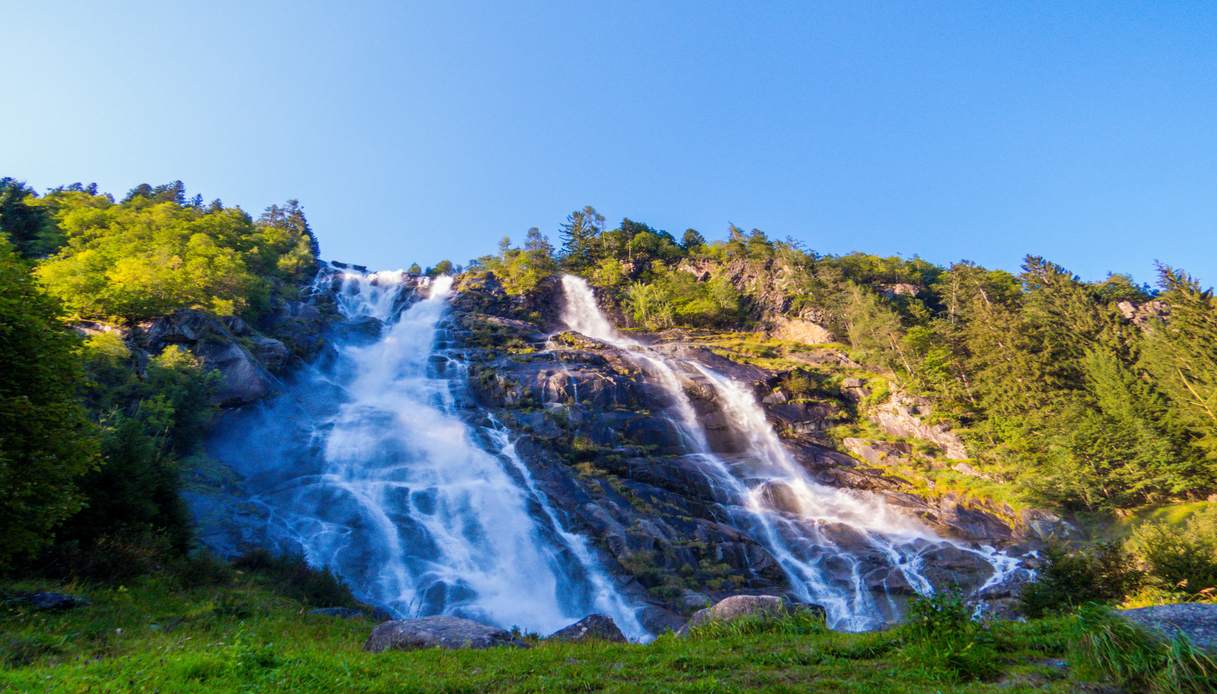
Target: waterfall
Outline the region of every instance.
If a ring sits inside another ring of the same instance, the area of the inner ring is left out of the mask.
[[[753,393],[746,386],[697,362],[663,355],[618,332],[602,313],[586,280],[568,275],[562,278],[565,300],[562,319],[568,328],[621,349],[670,396],[672,416],[693,455],[703,463],[698,468],[722,497],[719,501],[737,526],[770,551],[788,577],[792,590],[802,600],[825,608],[830,627],[848,630],[865,630],[884,624],[883,610],[895,607],[885,589],[894,570],[914,592],[932,594],[934,586],[924,573],[926,552],[947,546],[980,557],[993,568],[981,590],[1004,580],[1018,567],[1018,562],[987,547],[974,547],[941,538],[915,520],[891,511],[877,495],[829,487],[815,482],[790,453],[774,431]],[[717,402],[732,425],[747,440],[747,454],[734,461],[714,452],[677,373],[701,377],[714,391]],[[877,584],[890,603],[881,607],[873,599]]]
[[[243,502],[258,521],[246,520],[245,534],[305,555],[312,565],[330,567],[362,598],[401,616],[453,614],[503,626],[549,633],[592,612],[606,613],[633,639],[647,636],[635,613],[604,572],[586,539],[563,528],[555,511],[515,452],[510,435],[495,423],[486,428],[470,425],[460,416],[461,372],[435,347],[443,341],[443,322],[453,279],[442,276],[417,287],[426,296],[405,308],[416,280],[401,272],[357,273],[329,273],[320,281],[337,285],[336,300],[347,330],[334,332],[331,351],[286,386],[288,392],[271,402],[231,416],[209,447],[213,455],[243,476]],[[369,321],[380,330],[370,335]]]

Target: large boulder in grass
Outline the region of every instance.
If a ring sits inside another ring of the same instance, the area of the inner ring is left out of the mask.
[[[712,606],[695,612],[683,628],[677,634],[685,635],[694,628],[712,622],[730,622],[746,617],[756,616],[773,619],[783,617],[791,612],[784,598],[770,595],[736,595],[724,599]]]
[[[526,644],[505,630],[466,619],[452,616],[432,616],[420,618],[390,621],[377,625],[364,645],[363,650],[376,653],[388,650],[411,650],[436,647],[449,649],[470,648],[478,649],[500,646],[527,648]]]
[[[578,642],[596,640],[616,642],[626,642],[626,638],[611,618],[600,614],[592,614],[578,621],[551,634],[547,639],[552,640]]]
[[[1139,625],[1164,635],[1169,638],[1178,633],[1183,633],[1197,646],[1217,653],[1217,604],[1184,603],[1160,605],[1118,611],[1121,616]]]

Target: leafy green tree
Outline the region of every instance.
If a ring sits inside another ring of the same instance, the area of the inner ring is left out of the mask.
[[[320,254],[319,243],[306,218],[302,207],[297,200],[291,199],[282,207],[275,205],[268,207],[256,223],[257,264],[252,268],[257,272],[277,277],[297,285],[305,284],[316,272]]]
[[[59,307],[37,287],[9,242],[0,236],[0,365],[0,481],[0,566],[39,550],[51,540],[55,526],[80,509],[83,500],[77,481],[98,465],[98,443],[77,393],[84,382],[74,337],[58,323]]]
[[[115,204],[107,197],[74,190],[49,194],[36,202],[51,210],[54,220],[67,239],[66,245],[36,268],[38,279],[76,317],[136,321],[191,306],[209,309],[219,314],[257,313],[266,307],[274,281],[299,280],[305,263],[311,261],[306,238],[287,239],[273,222],[257,227],[239,208],[208,211],[170,201],[156,201],[156,195],[176,197],[175,189],[162,194],[134,195],[125,203]]]

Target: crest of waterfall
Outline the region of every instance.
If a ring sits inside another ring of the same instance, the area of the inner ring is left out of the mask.
[[[734,524],[767,548],[784,570],[794,593],[803,601],[824,606],[830,627],[846,630],[863,630],[881,627],[885,620],[865,573],[874,569],[898,571],[911,588],[924,596],[935,590],[925,573],[926,553],[946,545],[982,558],[992,567],[992,573],[978,591],[1005,580],[1020,567],[1018,560],[986,547],[976,547],[942,538],[915,520],[890,510],[877,495],[825,486],[814,481],[790,453],[768,421],[754,394],[744,385],[695,361],[666,356],[618,332],[599,308],[593,292],[584,279],[568,275],[562,278],[565,301],[561,319],[568,328],[621,349],[670,396],[672,416],[688,447]],[[729,459],[714,452],[678,374],[701,377],[713,389],[717,402],[733,428],[747,439],[747,454]],[[895,606],[884,588],[887,609]]]
[[[211,453],[243,476],[244,503],[259,509],[245,534],[289,551],[302,552],[312,565],[329,567],[363,599],[382,606],[398,616],[453,614],[503,626],[549,633],[594,611],[610,615],[631,638],[647,638],[636,611],[618,592],[585,538],[568,530],[515,451],[510,435],[495,422],[485,427],[471,425],[460,416],[464,371],[444,354],[444,319],[453,279],[418,280],[402,272],[365,273],[329,270],[321,281],[333,287],[347,326],[365,326],[370,318],[380,325],[378,336],[363,330],[334,333],[331,351],[290,383],[286,393],[267,404],[231,416],[211,443]],[[426,296],[409,305],[414,290]]]

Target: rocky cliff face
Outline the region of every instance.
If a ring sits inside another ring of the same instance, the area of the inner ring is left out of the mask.
[[[646,378],[635,362],[618,347],[561,329],[561,289],[552,280],[528,297],[506,296],[490,278],[463,287],[452,304],[451,347],[467,367],[472,416],[493,416],[519,436],[516,448],[574,529],[595,539],[617,571],[637,582],[653,604],[653,625],[685,615],[714,599],[742,592],[784,594],[790,589],[784,571],[767,548],[730,523],[717,491],[698,467],[704,463],[689,453],[669,415],[672,397]],[[855,415],[861,384],[844,380],[835,397],[815,402],[797,401],[780,387],[784,374],[723,358],[691,336],[676,331],[660,336],[641,336],[660,352],[691,358],[752,387],[798,463],[820,484],[878,493],[891,506],[950,537],[1007,548],[1019,555],[1036,542],[1022,526],[1003,519],[1001,512],[949,496],[932,501],[909,492],[908,484],[829,446],[824,431],[834,419]],[[716,393],[699,374],[678,374],[714,451],[727,460],[748,454],[748,444],[730,424]],[[943,428],[923,425],[910,398],[901,395],[876,412],[880,426],[939,445],[949,457],[966,457],[961,443]],[[973,554],[945,546],[924,556],[935,585],[955,584],[976,589],[991,570]],[[876,569],[869,585],[890,595],[912,595],[914,589],[892,571]],[[834,531],[834,541],[862,558],[876,551],[863,536],[843,527]],[[1013,594],[1014,584],[987,587],[986,597],[998,601]],[[765,491],[768,505],[781,509],[786,491],[779,486]],[[852,571],[857,567],[825,565],[824,571]],[[849,359],[819,354],[816,359]]]
[[[687,435],[671,418],[674,396],[640,368],[637,359],[619,346],[566,330],[559,320],[564,302],[560,279],[552,277],[526,296],[508,296],[492,275],[460,278],[430,363],[435,374],[451,381],[458,411],[474,430],[505,430],[538,489],[550,500],[564,528],[588,538],[601,563],[633,602],[645,604],[638,617],[650,632],[679,627],[691,613],[722,597],[743,593],[796,596],[774,548],[740,525],[702,457],[691,453]],[[839,423],[869,417],[876,429],[922,442],[946,459],[967,457],[962,445],[947,429],[924,423],[924,403],[900,393],[876,405],[868,402],[868,384],[855,377],[836,378],[799,389],[785,368],[767,368],[731,358],[718,335],[674,331],[634,337],[677,362],[701,364],[750,389],[795,462],[813,482],[833,488],[865,491],[881,498],[885,506],[961,544],[927,542],[917,547],[915,573],[939,588],[956,584],[993,605],[1008,601],[1026,571],[994,583],[992,564],[962,543],[1003,548],[1017,562],[1047,534],[1055,531],[1055,519],[1044,514],[1018,520],[1012,510],[947,494],[931,499],[888,470],[888,462],[913,454],[910,444],[853,438],[839,451],[829,430]],[[220,370],[224,380],[216,400],[226,406],[247,405],[274,391],[273,368],[284,369],[321,349],[318,363],[331,359],[323,334],[364,344],[375,341],[387,324],[379,318],[348,315],[343,321],[327,321],[343,298],[341,281],[323,275],[310,302],[279,306],[259,331],[238,321],[185,311],[141,327],[133,339],[152,351],[180,343]],[[881,598],[874,605],[888,620],[899,613],[899,601],[921,590],[886,549],[846,522],[826,523],[815,532],[850,558],[823,557],[816,569],[832,580],[855,581]],[[189,496],[207,542],[224,553],[258,542],[270,519],[264,504],[251,504],[237,469],[193,489]],[[726,466],[744,466],[754,445],[729,418],[722,393],[696,368],[673,372],[715,456]],[[859,366],[830,347],[814,346],[793,356],[796,363],[850,372]],[[767,483],[758,487],[765,508],[793,512],[801,502],[787,485]],[[299,452],[278,456],[316,463],[319,452],[307,439],[326,424],[300,422],[301,435],[282,444]],[[395,317],[419,296],[412,284],[382,313]]]

